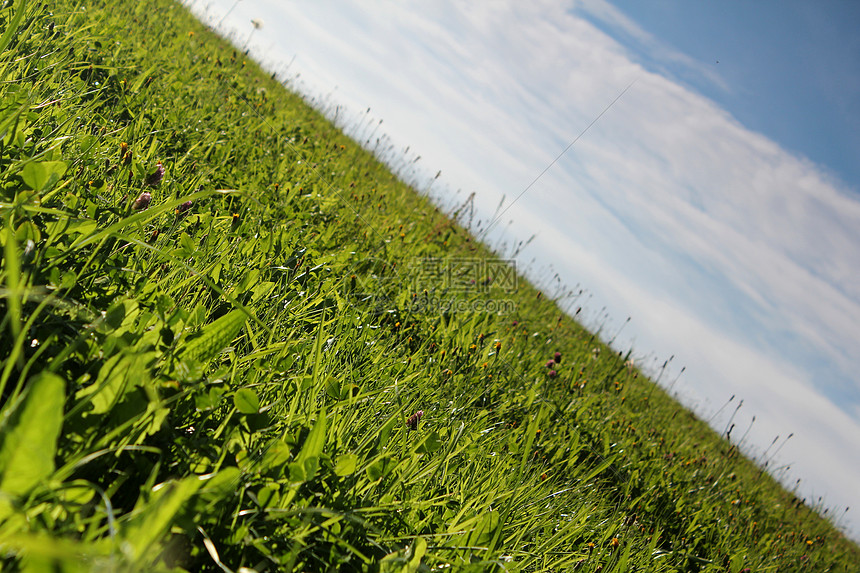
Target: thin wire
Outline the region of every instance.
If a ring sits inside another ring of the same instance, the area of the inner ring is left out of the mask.
[[[476,237],[476,240],[480,240],[484,236],[494,227],[504,214],[508,210],[543,177],[543,175],[561,159],[582,137],[618,100],[638,81],[638,78],[632,81],[625,89],[620,92],[618,96],[597,115],[577,136],[573,141],[558,154],[553,161],[542,170],[519,194],[512,202],[493,219],[481,234]]]
[[[219,21],[213,28],[213,30],[217,30],[229,15],[236,7],[242,0],[236,0],[232,6],[229,9],[222,17]]]

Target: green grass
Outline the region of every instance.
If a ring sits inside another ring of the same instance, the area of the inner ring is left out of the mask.
[[[45,6],[19,0],[2,3],[0,47],[0,198],[3,256],[0,278],[0,564],[4,571],[309,570],[427,571],[432,569],[558,571],[852,571],[860,559],[857,547],[639,372],[520,278],[515,293],[497,283],[471,282],[467,262],[496,260],[456,219],[436,208],[294,95],[196,22],[182,7],[167,0],[140,2],[57,1]],[[465,289],[431,274],[427,259],[462,272]],[[511,301],[513,313],[493,313],[477,307],[488,302]],[[554,378],[545,364],[560,351]]]

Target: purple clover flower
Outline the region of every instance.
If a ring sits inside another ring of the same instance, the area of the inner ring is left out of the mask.
[[[165,170],[161,162],[159,160],[155,171],[147,176],[145,183],[147,186],[154,187],[158,186],[161,182],[165,173]]]
[[[194,202],[190,200],[183,203],[177,207],[175,213],[178,215],[185,215],[191,208]]]
[[[135,200],[132,207],[135,211],[141,211],[146,210],[149,206],[151,202],[151,194],[148,192],[142,192]]]
[[[408,429],[413,430],[418,430],[418,424],[424,413],[423,410],[419,410],[407,419],[406,424]]]

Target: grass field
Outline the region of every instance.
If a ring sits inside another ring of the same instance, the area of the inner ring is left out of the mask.
[[[169,0],[130,2],[6,0],[0,10],[0,190],[2,261],[0,276],[0,563],[3,571],[428,571],[433,569],[555,571],[857,571],[858,547],[651,382],[626,357],[613,352],[469,235],[462,213],[444,212],[410,188],[308,105]]]

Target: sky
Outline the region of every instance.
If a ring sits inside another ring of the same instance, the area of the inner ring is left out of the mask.
[[[588,0],[473,3],[378,0],[184,0],[196,13],[298,89],[333,110],[359,140],[373,141],[383,133],[390,149],[410,149],[409,176],[420,184],[442,171],[431,192],[448,205],[474,192],[477,213],[488,224],[504,197],[502,217],[483,239],[494,246],[535,237],[518,259],[518,268],[546,284],[556,272],[562,285],[588,292],[570,305],[586,303],[585,319],[654,373],[669,359],[661,378],[683,402],[722,431],[740,399],[744,401],[733,422],[742,430],[756,417],[745,443],[749,454],[767,458],[778,478],[807,498],[840,515],[839,524],[860,539],[860,455],[860,239],[860,139],[860,4],[831,2],[690,3],[679,0]]]

